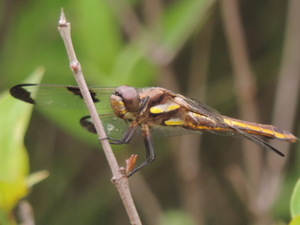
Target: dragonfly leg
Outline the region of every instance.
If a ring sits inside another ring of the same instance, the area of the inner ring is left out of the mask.
[[[129,177],[131,176],[139,170],[151,163],[155,161],[156,157],[156,155],[153,142],[151,133],[148,125],[144,125],[142,126],[143,132],[144,140],[146,151],[146,158],[144,162],[143,162],[132,170],[127,177]]]
[[[117,139],[110,137],[108,137],[100,139],[99,138],[100,143],[101,141],[106,139],[109,140],[110,144],[114,144],[119,145],[124,144],[128,144],[132,138],[134,133],[138,127],[137,125],[134,125],[129,127],[124,135],[121,139]]]
[[[104,138],[99,139],[99,143],[100,142],[104,140],[109,140],[109,143],[112,144],[120,145],[123,144],[127,144],[123,142],[125,141],[122,141],[122,139],[117,139],[110,137],[106,137]]]

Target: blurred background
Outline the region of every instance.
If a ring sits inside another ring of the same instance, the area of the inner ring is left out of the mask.
[[[290,131],[299,137],[300,29],[300,2],[296,0],[232,0],[222,1],[206,0],[174,1],[152,0],[98,0],[74,1],[1,0],[0,8],[0,91],[8,90],[12,86],[22,82],[38,68],[45,68],[45,73],[41,83],[75,85],[65,48],[57,28],[61,7],[63,7],[67,18],[71,23],[74,46],[89,86],[109,86],[128,85],[137,87],[160,86],[204,102],[228,116],[250,121],[275,125]],[[286,154],[284,159],[252,143],[235,138],[205,133],[206,134],[155,139],[157,161],[130,178],[133,197],[144,224],[207,224],[211,225],[224,224],[236,225],[243,224],[287,224],[291,219],[289,205],[292,191],[300,172],[299,143],[291,144],[272,141],[271,144]],[[61,224],[130,224],[117,192],[110,180],[112,175],[96,136],[88,133],[80,127],[78,122],[82,114],[75,110],[62,110],[34,109],[25,138],[25,144],[29,155],[30,173],[46,169],[51,174],[48,178],[33,187],[25,199],[31,206],[36,224],[56,225]],[[144,147],[142,138],[135,138],[131,144],[122,146],[113,146],[118,162],[124,166],[125,160],[133,153],[138,154],[140,161],[144,158]],[[18,217],[18,207],[11,215]]]

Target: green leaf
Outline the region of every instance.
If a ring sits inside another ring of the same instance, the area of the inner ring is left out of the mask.
[[[296,217],[288,224],[291,225],[300,225],[300,215]]]
[[[107,1],[89,0],[91,1],[77,1],[77,21],[73,21],[75,29],[76,35],[78,42],[75,46],[80,56],[81,50],[85,57],[79,57],[82,65],[86,65],[86,70],[90,76],[99,76],[99,74],[109,74],[116,56],[120,49],[122,42],[119,26],[116,22]]]
[[[199,24],[203,25],[207,18],[208,14],[207,12],[215,1],[213,0],[195,0],[191,1],[179,1],[171,7],[168,10],[165,14],[163,31],[165,32],[162,36],[162,42],[167,46],[170,51],[177,51],[187,39],[187,38],[191,37],[191,33],[195,30],[196,27],[200,27]]]
[[[154,79],[154,75],[156,70],[154,65],[147,61],[146,54],[145,50],[140,48],[134,42],[133,44],[125,46],[119,54],[115,61],[114,67],[111,73],[111,78],[113,78],[115,85],[119,85],[128,84],[135,86],[146,86]]]
[[[20,199],[27,195],[28,191],[28,185],[27,181],[29,172],[29,162],[27,152],[25,147],[23,141],[30,117],[32,109],[32,105],[16,100],[6,91],[0,95],[0,122],[1,126],[0,139],[0,202],[0,209],[7,213],[11,211]],[[30,77],[29,82],[39,82],[43,73],[43,69],[37,69]]]
[[[291,199],[291,206],[290,204],[291,210],[291,214],[292,218],[294,218],[298,216],[300,216],[300,179],[299,179],[296,184],[293,191]]]

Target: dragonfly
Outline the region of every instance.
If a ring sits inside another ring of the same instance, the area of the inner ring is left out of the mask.
[[[200,133],[203,131],[209,131],[214,133],[235,135],[244,137],[281,156],[285,155],[274,147],[261,138],[263,137],[294,143],[299,139],[291,133],[275,126],[249,122],[224,116],[214,109],[199,101],[184,96],[160,87],[136,88],[128,86],[120,86],[118,87],[89,87],[89,92],[102,120],[105,129],[107,133],[107,139],[113,144],[129,144],[134,134],[140,132],[143,136],[146,152],[146,157],[144,161],[133,169],[127,176],[131,176],[139,170],[156,160],[156,155],[153,140],[153,133],[158,133],[158,136],[180,135],[190,133]],[[10,92],[12,96],[25,102],[39,106],[54,107],[81,108],[86,107],[79,87],[64,85],[36,84],[20,84],[11,88]],[[96,133],[95,128],[90,116],[85,116],[80,119],[80,124],[90,132]]]

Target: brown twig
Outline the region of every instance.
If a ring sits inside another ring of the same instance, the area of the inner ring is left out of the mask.
[[[300,33],[298,22],[300,18],[299,12],[300,8],[300,2],[297,0],[290,0],[288,6],[285,35],[285,39],[283,51],[283,54],[279,76],[278,84],[276,92],[274,110],[272,123],[279,127],[292,131],[297,114],[297,105],[299,104],[300,74],[300,69],[299,65],[300,61],[300,47],[299,43]],[[273,155],[268,155],[267,162],[268,172],[267,170],[263,178],[267,179],[268,188],[262,186],[258,196],[265,196],[265,200],[262,204],[263,210],[270,210],[276,199],[280,190],[284,176],[283,171],[289,157],[279,158]],[[288,149],[290,146],[285,143],[276,143],[276,146],[287,155],[289,154]]]
[[[246,40],[241,23],[240,24],[241,18],[239,13],[238,2],[237,0],[229,0],[225,1],[220,1],[223,17],[225,33],[226,34],[234,73],[235,88],[237,93],[239,109],[241,114],[241,118],[250,121],[259,122],[258,109],[257,102],[255,101],[256,89],[256,84],[255,77],[252,71],[245,41]],[[259,147],[253,143],[246,141],[242,143],[245,151],[243,151],[247,172],[252,184],[259,184],[262,162],[262,151],[259,151]]]
[[[229,0],[225,1],[221,1],[221,6],[225,30],[230,51],[231,58],[233,66],[235,81],[235,86],[238,98],[238,103],[241,115],[242,118],[251,121],[255,121],[259,122],[257,104],[255,100],[256,89],[255,78],[252,72],[249,57],[248,59],[246,44],[242,26],[240,22],[241,18],[239,13],[238,2],[237,0]],[[261,177],[263,173],[262,162],[262,153],[254,143],[247,142],[243,142],[244,149],[243,153],[246,172],[249,178],[246,180],[240,179],[242,176],[230,176],[229,178],[232,182],[233,187],[236,188],[237,193],[245,193],[243,198],[245,205],[250,212],[255,215],[257,220],[259,216],[256,209],[259,208],[260,200],[252,193],[257,193],[262,181]],[[242,171],[237,172],[238,168],[234,171],[238,174],[244,173]],[[239,182],[239,186],[235,185]],[[247,187],[251,184],[251,188]]]
[[[180,139],[179,150],[174,151],[174,155],[176,156],[176,163],[180,181],[179,183],[181,190],[183,203],[186,209],[197,223],[198,224],[205,224],[204,201],[204,197],[203,184],[204,178],[202,169],[200,165],[201,163],[201,135],[183,135]],[[189,77],[188,76],[187,96],[197,99],[203,100],[206,98],[207,88],[207,80],[209,60],[209,54],[214,24],[214,21],[209,21],[203,29],[201,33],[195,37],[193,48]]]
[[[102,146],[110,167],[112,171],[113,176],[112,180],[116,187],[120,195],[130,220],[131,224],[137,225],[142,224],[133,201],[130,191],[128,182],[128,178],[121,173],[120,168],[114,155],[108,140],[104,138],[107,137],[101,121],[99,117],[98,113],[92,99],[88,88],[85,81],[81,68],[81,66],[76,56],[71,37],[71,27],[70,23],[66,19],[63,10],[61,12],[58,28],[64,42],[66,48],[70,63],[71,70],[72,70],[76,81],[79,87],[89,111],[99,138],[101,141]]]
[[[19,219],[23,225],[35,225],[34,216],[34,214],[31,205],[25,200],[21,200],[18,205],[18,215]]]

